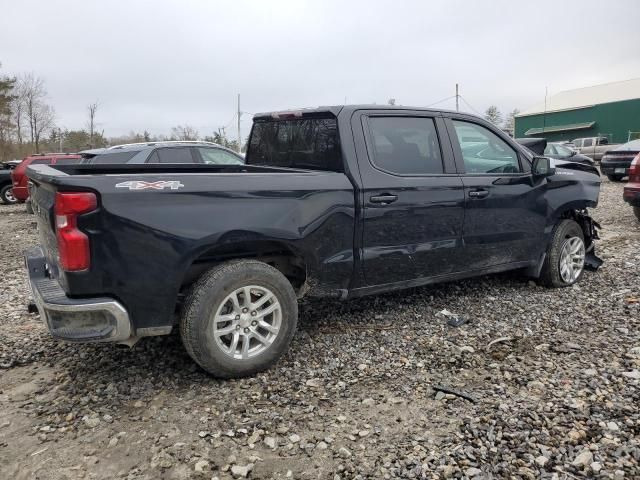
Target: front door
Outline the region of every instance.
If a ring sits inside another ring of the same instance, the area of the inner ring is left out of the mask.
[[[459,259],[464,208],[464,197],[462,181],[456,171],[451,148],[442,119],[422,114],[388,112],[377,114],[370,113],[360,117],[366,143],[367,158],[359,161],[363,187],[363,205],[362,252],[365,280],[368,285],[379,285],[452,273],[463,268]]]
[[[536,258],[542,248],[547,210],[545,196],[546,182],[533,180],[527,161],[506,139],[486,126],[464,117],[453,118],[447,122],[459,170],[464,172],[462,178],[465,194],[465,213],[463,230],[464,256],[469,270],[482,269],[517,262],[529,261]]]

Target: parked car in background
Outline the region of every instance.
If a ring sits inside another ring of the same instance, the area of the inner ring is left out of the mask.
[[[14,168],[21,163],[21,160],[19,160],[15,159],[17,160],[12,160],[5,162],[2,164],[5,170],[6,169],[12,169]]]
[[[564,144],[557,142],[547,143],[546,138],[517,138],[516,141],[530,150],[535,154],[538,155],[559,160],[569,161],[594,166],[594,161],[590,158],[581,154],[574,150],[565,146]]]
[[[544,156],[555,159],[571,161],[590,165],[594,165],[594,160],[588,156],[584,155],[562,143],[552,142],[547,145],[544,151]]]
[[[628,203],[632,206],[636,218],[640,221],[640,152],[633,159],[629,169],[629,178],[628,183],[624,186],[623,197],[624,201]]]
[[[578,152],[591,158],[596,162],[600,161],[603,155],[609,150],[618,144],[610,144],[608,138],[603,136],[598,137],[590,137],[574,139],[572,142]]]
[[[167,141],[165,142],[151,142],[120,145],[106,148],[96,149],[80,152],[82,156],[81,164],[185,164],[236,165],[244,164],[244,158],[232,150],[215,143],[200,141]]]
[[[579,281],[585,268],[600,264],[593,252],[597,228],[587,209],[597,207],[601,179],[595,167],[534,156],[492,124],[480,118],[458,112],[383,106],[339,106],[255,115],[244,165],[109,165],[35,166],[28,168],[41,245],[26,251],[26,263],[35,302],[52,335],[66,340],[118,342],[131,345],[144,336],[170,334],[179,311],[181,337],[188,353],[203,368],[217,377],[247,376],[270,367],[285,352],[295,332],[298,315],[297,297],[306,295],[344,299],[521,268],[547,286],[564,288]],[[191,155],[203,155],[201,145],[189,145]]]
[[[11,170],[7,169],[0,169],[0,201],[5,204],[13,204],[18,202],[14,195],[12,191],[12,187]]]
[[[81,159],[79,154],[59,153],[46,153],[42,154],[35,154],[25,157],[15,168],[11,170],[11,176],[13,185],[13,189],[12,193],[18,202],[24,202],[28,199],[29,195],[27,186],[28,182],[28,178],[25,174],[27,167],[30,165],[44,164],[49,165],[63,165],[77,162]]]
[[[640,151],[640,138],[618,146],[606,152],[601,161],[600,168],[603,174],[607,176],[612,181],[620,181],[629,174],[629,169],[634,158]]]

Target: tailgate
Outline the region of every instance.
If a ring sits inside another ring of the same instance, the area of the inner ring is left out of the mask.
[[[53,276],[57,277],[59,259],[56,239],[54,206],[55,202],[55,190],[52,185],[40,184],[36,181],[31,181],[30,189],[32,206],[37,225],[39,242],[44,251],[50,271]]]

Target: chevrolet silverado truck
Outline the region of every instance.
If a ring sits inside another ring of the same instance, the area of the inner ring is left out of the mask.
[[[134,343],[142,337],[169,334],[177,324],[187,352],[205,370],[220,378],[247,376],[270,367],[285,352],[297,328],[297,299],[305,295],[346,299],[516,269],[554,288],[577,283],[586,267],[599,264],[594,252],[597,226],[586,209],[597,206],[601,177],[592,166],[537,157],[485,120],[462,113],[403,107],[339,106],[255,115],[244,165],[36,165],[27,169],[41,244],[26,251],[26,264],[35,303],[52,336],[69,341]]]

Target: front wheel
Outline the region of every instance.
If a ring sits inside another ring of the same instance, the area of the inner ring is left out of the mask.
[[[584,234],[581,228],[575,221],[566,219],[559,222],[554,229],[552,238],[546,253],[545,260],[541,272],[540,281],[545,285],[551,287],[566,287],[578,282],[584,272],[585,252]]]
[[[633,211],[635,215],[639,222],[640,220],[640,207],[633,207]]]
[[[623,180],[624,176],[622,175],[607,175],[607,177],[610,181],[615,182],[620,182]]]
[[[14,195],[12,190],[12,186],[11,184],[3,186],[0,190],[0,197],[3,203],[8,205],[10,204],[14,204],[18,202],[18,200]]]
[[[264,263],[253,260],[242,260],[225,263],[210,269],[194,285],[185,302],[180,325],[181,336],[187,352],[203,369],[218,378],[234,378],[248,376],[264,370],[273,365],[287,349],[295,333],[298,315],[296,295],[289,281],[280,271]]]

